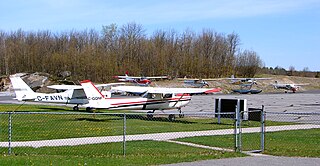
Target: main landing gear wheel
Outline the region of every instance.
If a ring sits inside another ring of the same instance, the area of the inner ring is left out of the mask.
[[[89,112],[93,112],[93,108],[89,107],[86,107],[86,111]]]
[[[74,106],[73,109],[73,111],[79,111],[79,107],[78,106]]]
[[[174,121],[175,119],[175,115],[173,114],[169,114],[168,118],[170,122],[171,121]]]
[[[152,119],[153,117],[153,113],[155,112],[149,111],[147,113],[147,117],[148,119]]]
[[[179,118],[183,118],[184,117],[184,113],[183,115],[181,108],[178,109],[179,113]]]

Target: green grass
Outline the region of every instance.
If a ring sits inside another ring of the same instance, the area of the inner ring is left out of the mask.
[[[73,114],[60,115],[46,114],[13,114],[12,119],[12,140],[15,141],[40,140],[49,139],[55,139],[81,137],[104,136],[123,135],[123,115],[119,114],[101,115],[93,114],[89,115]],[[221,124],[217,124],[217,118],[197,118],[191,117],[179,118],[174,121],[169,121],[166,116],[157,116],[151,119],[149,119],[140,114],[141,115],[127,115],[126,126],[126,134],[158,133],[165,132],[190,131],[211,130],[233,128],[234,121],[230,119],[223,119]],[[26,112],[30,111],[35,112],[64,112],[68,113],[66,107],[59,107],[35,105],[23,105],[14,112]],[[0,141],[7,141],[8,125],[8,114],[0,114]],[[242,127],[256,127],[261,124],[258,122],[246,121],[242,123]],[[0,105],[0,110],[5,112],[17,108],[17,105]],[[288,124],[282,122],[268,122],[268,125],[277,125]]]
[[[291,131],[271,132],[266,133],[265,137],[265,149],[264,153],[267,154],[279,156],[289,156],[312,157],[320,157],[320,138],[319,140],[320,133],[320,129],[308,129],[306,130],[295,130]],[[220,147],[234,149],[234,135],[225,135],[223,136],[206,136],[185,138],[177,139],[178,141],[189,142],[210,146],[216,147]],[[249,134],[242,134],[242,150],[256,150],[260,149],[260,133],[251,133]]]
[[[14,148],[13,150],[14,154],[10,156],[3,155],[0,159],[1,165],[149,165],[164,164],[195,161],[200,160],[214,159],[236,157],[241,157],[246,155],[240,153],[216,151],[205,149],[191,147],[172,143],[155,141],[136,141],[134,142],[127,142],[126,151],[126,157],[123,156],[122,143],[112,143],[92,145],[86,145],[70,147],[55,147],[33,148]]]

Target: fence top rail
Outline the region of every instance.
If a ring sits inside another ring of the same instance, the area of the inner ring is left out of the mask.
[[[128,113],[114,112],[103,113],[99,112],[99,113],[79,112],[0,112],[0,116],[2,114],[38,114],[63,115],[125,115],[144,115],[149,114],[146,112],[132,112]],[[232,112],[217,113],[211,112],[194,112],[190,113],[182,113],[185,115],[196,115],[200,116],[209,115],[219,115],[217,114],[224,115],[233,115],[236,113]],[[171,113],[167,112],[167,113],[162,112],[160,113],[153,113],[151,114],[158,115],[167,115],[171,114],[178,115],[181,113]]]
[[[95,113],[85,112],[29,112],[25,111],[27,112],[0,112],[0,116],[2,114],[42,114],[61,115],[122,115],[126,114],[127,115],[144,115],[149,114],[146,112],[130,112],[126,113],[120,112],[107,112],[103,113],[99,112]],[[200,115],[198,116],[205,115],[233,115],[236,113],[234,112],[224,112],[220,113],[212,112],[185,112],[182,114],[187,115]],[[269,114],[273,114],[292,115],[320,115],[320,113],[318,112],[312,112],[308,113],[302,112],[271,112],[267,111],[264,113]],[[156,112],[151,114],[158,115],[167,115],[171,114],[178,115],[181,113],[165,112],[158,112],[160,113],[158,113]],[[256,111],[248,111],[251,112],[258,112]]]
[[[302,112],[266,112],[266,114],[275,114],[290,115],[320,115],[320,113],[318,112],[308,112],[310,113]]]

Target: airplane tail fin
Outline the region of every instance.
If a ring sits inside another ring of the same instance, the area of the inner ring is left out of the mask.
[[[230,80],[232,81],[230,83],[234,84],[235,83],[238,81],[236,80],[234,75],[231,75]]]
[[[16,96],[15,100],[16,99],[20,101],[31,100],[32,100],[36,98],[35,93],[19,76],[11,75],[10,77],[11,83],[15,92]]]
[[[106,102],[106,100],[104,100],[104,96],[96,87],[90,80],[84,80],[80,82],[86,95],[89,102],[89,107],[96,108],[106,108],[109,107],[105,104],[101,104],[104,102]]]

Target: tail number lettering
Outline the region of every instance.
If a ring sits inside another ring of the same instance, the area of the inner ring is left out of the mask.
[[[89,97],[88,100],[101,100],[103,98],[101,97]]]

